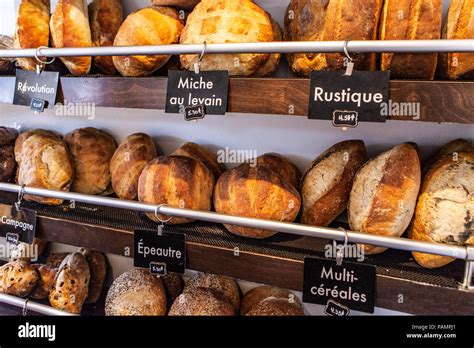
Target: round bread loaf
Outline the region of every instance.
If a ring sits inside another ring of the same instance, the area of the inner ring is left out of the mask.
[[[78,251],[85,256],[89,266],[90,274],[90,278],[88,294],[85,303],[96,303],[99,299],[102,292],[103,287],[106,276],[107,267],[106,262],[105,256],[103,253],[82,248]]]
[[[196,288],[200,287],[213,289],[223,294],[233,306],[235,311],[238,312],[240,305],[240,290],[236,282],[232,278],[212,274],[202,273],[198,273],[187,282],[184,291],[191,291]]]
[[[202,162],[213,174],[216,180],[226,170],[225,166],[221,163],[219,163],[217,156],[204,147],[195,143],[190,142],[186,142],[177,149],[171,154],[174,155],[183,156],[193,158]]]
[[[149,162],[142,172],[139,179],[138,195],[141,202],[156,204],[167,204],[173,207],[210,211],[211,207],[211,202],[214,185],[214,178],[210,170],[199,161],[192,158],[180,156],[161,156]],[[192,222],[192,219],[172,217],[169,224],[178,224]],[[148,214],[149,218],[155,221],[159,221],[154,214]],[[159,216],[163,222],[169,219],[165,216]]]
[[[75,170],[75,178],[72,187],[72,191],[92,195],[106,195],[112,193],[111,183],[110,164],[111,159],[116,149],[116,144],[114,139],[108,134],[100,130],[91,127],[74,130],[65,136],[65,141],[68,145],[74,160]]]
[[[30,297],[34,299],[43,299],[47,298],[54,284],[54,280],[57,272],[57,268],[52,268],[46,265],[42,264],[34,264],[33,266],[36,270],[38,274],[39,278],[36,286],[32,292],[31,291]]]
[[[166,312],[166,295],[160,278],[150,274],[148,270],[144,269],[133,269],[122,274],[116,278],[109,289],[106,299],[105,308],[105,314],[108,316],[164,316]]]
[[[261,301],[249,311],[246,314],[246,316],[304,316],[304,310],[300,307],[293,304],[289,303],[287,299],[271,297]]]
[[[188,18],[180,40],[180,44],[222,43],[271,42],[274,37],[271,20],[268,14],[251,0],[201,0],[196,6]],[[204,71],[211,70],[223,70],[228,71],[230,75],[247,76],[256,73],[270,58],[270,54],[213,54],[203,56],[200,69]],[[198,55],[181,55],[181,62],[184,68],[190,70],[194,70],[194,63],[198,62]]]
[[[39,276],[36,270],[29,262],[21,260],[17,260],[8,263],[0,267],[0,293],[2,293],[20,297],[25,297],[29,295],[35,287],[39,279]]]
[[[405,231],[408,226],[413,215],[420,186],[421,171],[419,158],[416,148],[409,144],[401,144],[383,153],[366,163],[356,174],[350,196],[348,207],[348,217],[350,226],[352,230],[371,234],[400,237]],[[362,245],[366,254],[375,254],[383,252],[386,248],[368,245]]]
[[[162,282],[165,290],[167,302],[167,308],[170,309],[172,304],[179,295],[183,292],[184,282],[180,274],[178,273],[168,272],[165,277],[161,277]]]
[[[169,316],[234,316],[235,312],[234,308],[225,296],[217,290],[209,288],[200,288],[198,287],[183,293],[175,300],[169,312]]]
[[[119,198],[129,200],[138,200],[138,181],[140,175],[147,163],[157,157],[156,147],[153,141],[148,135],[141,133],[137,133],[129,136],[121,143],[115,152],[111,160],[110,167],[112,186],[115,192]]]
[[[474,244],[474,153],[460,152],[455,157],[446,156],[434,163],[423,178],[423,183],[416,208],[415,216],[410,228],[410,239],[456,245],[467,245]],[[455,259],[449,257],[413,252],[414,259],[422,266],[428,268],[442,267]]]
[[[35,129],[24,132],[23,132],[16,138],[15,143],[14,154],[15,152],[15,159],[19,165],[21,161],[21,152],[23,148],[23,145],[26,140],[33,135],[38,134],[43,134],[50,135],[58,137],[57,138],[62,140],[62,136],[60,134],[53,131],[46,130],[42,129]]]
[[[367,155],[364,142],[360,140],[350,140],[341,142],[331,147],[321,154],[310,164],[303,177],[301,194],[303,203],[303,211],[301,223],[318,226],[327,226],[340,214],[346,209],[354,177],[357,171],[367,160]]]
[[[258,69],[254,75],[256,77],[264,77],[271,76],[277,69],[281,59],[281,53],[275,53],[270,55],[269,59]],[[271,20],[273,33],[273,41],[278,42],[283,41],[283,33],[281,28],[279,24],[269,15]]]
[[[135,11],[128,16],[122,24],[114,40],[114,46],[154,45],[173,44],[178,43],[181,32],[183,28],[183,24],[177,11],[171,7],[159,6],[152,6]],[[160,68],[170,59],[170,55],[148,55],[144,56],[114,56],[113,61],[116,68],[123,76],[146,76],[151,74]]]
[[[268,298],[276,298],[283,299],[298,308],[302,308],[300,301],[294,294],[287,290],[279,288],[268,286],[260,286],[250,290],[244,295],[242,299],[241,304],[240,314],[245,315],[262,301]]]
[[[286,158],[281,155],[274,153],[267,153],[257,158],[257,165],[265,167],[271,170],[280,175],[283,179],[288,181],[298,192],[300,188],[301,174],[298,168],[290,161]]]
[[[298,214],[301,204],[300,196],[296,189],[279,175],[272,171],[262,166],[257,166],[253,168],[251,164],[245,163],[237,167],[227,171],[220,177],[215,187],[214,200],[214,205],[217,212],[231,215],[257,218],[288,222],[294,221]],[[241,236],[257,238],[267,238],[278,232],[267,230],[250,228],[231,225],[224,225],[230,232]]]
[[[16,171],[16,164],[14,152],[14,146],[18,133],[15,129],[11,128],[4,127],[0,127],[0,182],[12,182],[14,179]]]

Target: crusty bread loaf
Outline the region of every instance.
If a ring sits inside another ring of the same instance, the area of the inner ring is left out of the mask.
[[[65,143],[56,136],[42,133],[38,133],[27,138],[22,145],[21,156],[18,177],[18,184],[34,187],[56,190],[69,191],[74,177],[74,169],[72,157]],[[53,198],[25,195],[25,200],[35,201],[41,203],[51,205],[57,205],[61,204],[63,200]]]
[[[14,128],[0,127],[0,182],[11,182],[14,180],[16,169],[16,164],[14,152],[14,147],[15,141],[18,136],[18,133]]]
[[[148,270],[144,269],[133,269],[122,274],[116,278],[109,289],[106,299],[105,306],[105,315],[110,316],[164,316],[166,312],[166,296],[160,278],[150,274]]]
[[[423,179],[423,183],[416,208],[415,216],[410,227],[410,239],[458,245],[474,244],[474,226],[473,222],[474,212],[474,152],[459,152],[456,157],[448,156],[443,157],[431,166]],[[443,266],[455,259],[448,257],[414,252],[413,256],[420,265],[427,268],[435,268]]]
[[[201,0],[196,6],[188,18],[180,40],[180,44],[223,43],[271,42],[274,37],[271,20],[267,13],[251,0]],[[231,76],[248,76],[257,72],[270,58],[270,54],[213,54],[204,56],[201,62],[201,70],[227,70]],[[194,70],[194,63],[198,62],[198,55],[181,55],[181,62],[184,68],[190,70]]]
[[[445,22],[445,26],[443,30],[443,38],[455,40],[460,39],[474,39],[474,0],[452,0],[450,6]],[[444,78],[448,78],[453,80],[462,79],[474,79],[474,53],[442,53],[440,56],[440,75]]]
[[[270,297],[265,299],[261,301],[254,307],[246,313],[246,316],[304,316],[304,311],[301,306],[296,306],[290,303],[287,299]]]
[[[74,160],[75,170],[75,179],[72,186],[72,191],[86,194],[97,195],[106,195],[112,192],[111,184],[110,163],[112,157],[116,149],[116,145],[115,141],[110,135],[105,132],[91,127],[74,130],[65,136],[65,141],[68,145]]]
[[[237,167],[227,171],[221,175],[216,185],[214,195],[214,205],[216,212],[226,214],[240,216],[274,220],[279,221],[290,222],[294,221],[298,214],[301,204],[301,199],[299,194],[294,187],[279,175],[263,166],[252,167],[250,163],[245,163]],[[234,225],[224,225],[232,233],[242,236],[257,238],[266,238],[271,236],[278,232],[268,230],[248,228]]]
[[[138,189],[138,197],[141,202],[156,204],[167,204],[173,207],[178,207],[197,210],[209,211],[211,207],[212,194],[215,180],[210,170],[199,161],[192,158],[181,156],[161,156],[149,162],[140,175]],[[194,220],[184,218],[172,217],[169,223],[174,224],[178,224],[190,222]],[[151,220],[158,221],[157,217],[152,213],[148,215]],[[159,216],[162,221],[168,220],[168,216]]]
[[[151,0],[151,4],[153,5],[162,6],[171,6],[184,9],[189,10],[195,7],[196,4],[200,2],[200,0]]]
[[[401,144],[369,161],[359,170],[355,177],[348,205],[348,217],[350,226],[352,230],[371,234],[400,237],[405,231],[408,226],[413,215],[417,197],[420,187],[421,173],[419,157],[415,148],[409,144]],[[367,245],[363,245],[366,254],[374,254],[382,252],[387,248]]]
[[[442,5],[442,0],[385,0],[380,23],[379,39],[384,40],[429,40],[440,39],[441,33]],[[390,76],[394,78],[411,79],[420,79],[433,80],[436,70],[438,57],[437,53],[416,54],[404,53],[385,53],[381,55],[381,71],[390,70]]]
[[[88,293],[85,303],[96,303],[100,298],[106,277],[107,267],[105,255],[101,252],[82,248],[78,251],[85,256],[88,263],[89,268],[90,272],[90,279]]]
[[[215,290],[221,293],[233,306],[235,311],[238,312],[240,305],[240,289],[236,282],[231,278],[226,277],[212,274],[202,273],[198,273],[187,282],[183,292],[195,290],[194,289],[198,288],[210,288]]]
[[[85,0],[59,0],[55,9],[51,17],[51,21],[50,26],[52,43],[53,47],[59,48],[66,47],[88,47],[92,46],[91,32],[89,23],[87,5]],[[89,73],[91,66],[91,57],[61,57],[60,59],[73,75],[83,75]]]
[[[33,264],[33,266],[36,270],[38,274],[38,281],[33,291],[31,292],[30,297],[34,299],[43,299],[47,298],[54,284],[54,280],[57,272],[57,268],[52,268],[46,265],[42,264]]]
[[[300,190],[301,173],[297,167],[289,160],[283,156],[279,154],[273,153],[269,153],[262,155],[257,158],[257,165],[265,167],[271,170],[279,175],[288,182],[298,191]]]
[[[60,253],[54,253],[50,255],[46,258],[45,263],[46,265],[52,268],[59,268],[62,262],[69,254],[68,252],[62,252]]]
[[[250,290],[244,295],[242,299],[241,304],[240,314],[245,315],[254,308],[261,302],[269,298],[275,298],[282,299],[286,301],[290,304],[298,308],[302,308],[301,303],[297,297],[289,291],[284,289],[268,286],[260,286]]]
[[[235,311],[233,307],[226,297],[220,292],[214,289],[208,288],[198,287],[183,293],[175,300],[169,312],[169,316],[235,316]]]
[[[151,6],[134,12],[127,16],[120,28],[114,40],[114,46],[152,45],[173,44],[178,43],[181,32],[183,28],[183,24],[177,11],[173,8],[161,6]],[[163,66],[169,59],[170,55],[149,55],[145,56],[114,56],[113,61],[116,68],[123,76],[146,76],[151,74]]]
[[[310,164],[303,177],[301,194],[303,203],[302,223],[319,226],[327,226],[340,214],[346,209],[354,177],[357,171],[367,160],[367,155],[364,142],[360,140],[351,140],[338,143],[331,147],[320,155]]]
[[[53,131],[41,129],[35,129],[24,132],[23,132],[16,138],[15,143],[14,154],[15,152],[15,160],[16,160],[18,164],[20,164],[21,158],[21,152],[23,147],[23,143],[30,137],[33,135],[38,134],[45,134],[50,135],[58,137],[57,138],[62,140],[62,136],[60,134]]]
[[[148,135],[141,133],[136,133],[127,137],[117,148],[111,160],[110,165],[111,180],[113,189],[119,198],[129,200],[138,200],[138,181],[140,175],[147,163],[157,156],[156,146],[153,141]]]
[[[171,306],[175,300],[183,291],[184,285],[184,281],[179,273],[168,272],[165,277],[159,277],[161,278],[166,295],[167,303],[167,309],[170,310]]]
[[[217,155],[211,152],[205,147],[192,142],[186,142],[173,152],[172,155],[183,156],[193,158],[202,162],[213,174],[216,180],[226,169],[224,165],[218,161]]]
[[[281,59],[281,53],[275,53],[270,55],[269,59],[258,69],[254,75],[256,77],[262,77],[271,76],[277,69]],[[270,18],[271,19],[273,34],[273,41],[278,42],[283,40],[283,33],[281,28],[279,24],[274,20]]]
[[[449,156],[455,153],[464,152],[474,152],[474,147],[472,143],[464,139],[456,139],[452,141],[451,141],[446,144],[438,151],[434,157],[436,159],[440,159],[445,156]]]
[[[92,44],[97,47],[106,46],[113,46],[115,37],[123,21],[123,11],[121,3],[121,0],[94,0],[89,5],[89,19],[91,31]],[[111,75],[116,74],[117,72],[111,56],[94,56],[94,64],[101,73]]]
[[[49,41],[50,31],[49,27],[50,15],[50,0],[21,0],[16,25],[16,29],[14,39],[14,49],[23,49],[45,47],[49,47]],[[37,63],[35,59],[31,58],[18,58],[17,63],[23,70],[35,70]]]
[[[53,308],[63,310],[75,314],[80,314],[84,303],[88,295],[89,284],[90,280],[90,270],[85,256],[78,252],[75,252],[68,255],[62,262],[58,270],[54,280],[54,284],[49,294],[49,301]]]
[[[376,40],[380,15],[382,7],[382,0],[292,0],[287,9],[285,19],[285,41],[321,41]],[[291,68],[297,75],[308,76],[314,70],[339,70],[344,68],[344,54],[314,53],[309,54],[303,53],[287,54],[288,61]],[[351,56],[355,59],[355,69],[360,70],[375,70],[377,61],[376,54],[356,54]]]
[[[8,263],[0,267],[0,293],[2,293],[20,297],[27,297],[35,287],[39,278],[37,271],[29,262],[22,260],[17,260]]]

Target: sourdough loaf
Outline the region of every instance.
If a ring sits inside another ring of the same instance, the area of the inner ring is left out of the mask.
[[[235,312],[234,308],[225,296],[217,290],[210,288],[197,287],[191,290],[183,292],[174,302],[169,313],[170,316],[234,316]]]
[[[33,266],[36,270],[38,274],[38,281],[33,291],[31,292],[30,297],[34,299],[43,299],[47,298],[54,284],[54,280],[57,272],[57,268],[52,268],[46,265],[42,264],[33,264]]]
[[[183,144],[176,150],[171,154],[174,155],[183,156],[193,158],[202,162],[213,174],[216,180],[226,169],[224,165],[218,161],[217,155],[211,152],[205,147],[192,142],[187,142]]]
[[[269,153],[262,155],[257,158],[257,165],[265,167],[271,170],[279,175],[288,182],[298,191],[300,190],[300,186],[301,174],[298,168],[289,160],[283,156],[276,153]]]
[[[0,267],[0,293],[21,297],[27,297],[35,287],[39,278],[37,271],[29,262],[22,260],[15,260],[17,261],[12,261]]]
[[[15,129],[11,128],[4,127],[0,127],[0,182],[11,182],[14,180],[16,169],[16,164],[14,152],[14,146],[18,133]]]
[[[299,309],[303,308],[299,300],[294,294],[287,290],[269,286],[260,286],[250,290],[243,296],[241,304],[240,315],[246,315],[250,311],[254,309],[259,303],[265,300],[270,298],[275,299],[282,299]]]

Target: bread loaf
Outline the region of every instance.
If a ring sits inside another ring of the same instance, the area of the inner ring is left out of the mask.
[[[21,161],[21,152],[23,148],[23,145],[26,140],[33,135],[38,134],[42,134],[51,135],[56,137],[61,140],[62,140],[62,136],[60,134],[53,131],[46,130],[42,129],[35,129],[24,132],[23,132],[16,138],[14,150],[15,155],[15,159],[19,165]]]
[[[277,69],[281,59],[281,53],[275,53],[270,55],[269,59],[255,72],[255,77],[264,77],[271,76]],[[283,33],[281,28],[279,24],[274,20],[270,18],[271,19],[273,34],[273,41],[278,42],[283,41]]]
[[[16,164],[14,152],[14,146],[18,133],[15,129],[11,128],[4,127],[0,127],[0,182],[11,182],[14,180],[16,169]]]
[[[268,14],[251,0],[201,0],[196,6],[188,18],[180,40],[180,44],[225,43],[271,42],[274,37],[271,20]],[[227,70],[230,75],[247,76],[256,73],[271,57],[267,54],[213,54],[204,56],[201,62],[201,70]],[[181,55],[181,62],[184,68],[190,70],[194,70],[194,63],[198,62],[198,55]]]
[[[434,157],[436,159],[440,159],[445,156],[450,156],[454,154],[454,153],[465,152],[474,152],[474,147],[472,143],[464,139],[456,139],[454,140],[449,142],[442,147],[437,153]]]
[[[300,209],[301,201],[300,196],[294,187],[279,175],[263,166],[252,167],[251,164],[245,163],[222,174],[216,185],[214,195],[214,205],[216,212],[231,215],[257,218],[288,222],[294,221],[297,216]],[[232,233],[242,236],[257,238],[265,238],[274,235],[275,231],[256,229],[232,225],[224,225]]]
[[[110,163],[112,157],[116,149],[115,140],[108,134],[100,130],[91,127],[74,130],[65,136],[65,141],[68,145],[74,160],[75,170],[76,175],[72,187],[72,191],[92,195],[106,195],[112,192],[111,184]]]
[[[285,19],[285,41],[323,41],[376,40],[377,32],[383,0],[292,0],[287,9]],[[330,53],[297,53],[287,55],[290,68],[298,75],[307,76],[314,70],[339,70],[344,68],[344,54]],[[352,56],[355,60],[355,69],[360,70],[376,70],[376,54],[357,54]]]
[[[92,46],[91,32],[89,23],[87,5],[85,0],[59,0],[51,18],[50,28],[53,47],[59,48],[66,47],[88,47]],[[63,57],[59,58],[73,75],[83,75],[89,73],[91,66],[91,57]]]
[[[152,45],[173,44],[178,43],[181,32],[183,28],[183,24],[177,11],[169,7],[159,6],[152,6],[130,13],[121,26],[114,40],[114,46]],[[114,56],[113,61],[116,68],[123,76],[146,76],[151,74],[163,66],[169,59],[170,55],[149,55],[145,56]]]
[[[301,309],[302,306],[298,298],[288,290],[278,288],[269,286],[260,286],[250,290],[243,296],[241,304],[240,315],[246,315],[250,311],[254,309],[259,303],[269,298],[274,299],[282,299],[289,303],[297,308]]]
[[[38,274],[38,281],[33,291],[31,292],[30,297],[34,299],[43,299],[47,298],[54,284],[54,280],[57,272],[57,268],[52,268],[46,265],[42,264],[34,264],[33,266],[36,270]]]
[[[173,207],[178,207],[197,210],[209,211],[211,208],[211,202],[214,185],[214,178],[210,170],[199,161],[192,158],[181,156],[161,156],[149,162],[142,172],[139,179],[138,193],[139,201],[152,204],[167,204]],[[178,224],[190,222],[194,220],[184,218],[172,217],[169,223],[174,224]],[[149,218],[155,221],[159,221],[154,214],[148,214]],[[161,222],[169,219],[165,216],[160,216]]]
[[[14,49],[23,49],[45,47],[49,47],[49,38],[50,32],[49,28],[50,14],[50,0],[21,0],[16,25],[16,29],[14,39]],[[31,58],[18,58],[17,61],[18,66],[25,70],[35,70],[37,63],[35,59]]]
[[[45,263],[46,265],[52,268],[59,268],[62,262],[69,254],[68,252],[62,252],[60,253],[54,253],[50,255],[46,258]]]
[[[89,5],[89,19],[91,31],[91,37],[93,46],[99,47],[104,46],[113,46],[115,37],[123,21],[123,11],[121,3],[121,0],[94,0]],[[117,71],[113,63],[113,60],[111,56],[94,56],[94,64],[102,74],[115,75]]]
[[[420,161],[416,150],[411,144],[401,144],[383,153],[366,163],[356,174],[350,196],[348,207],[348,217],[350,226],[352,230],[371,234],[400,237],[408,226],[413,215],[417,197],[420,187]],[[366,254],[374,254],[382,252],[387,248],[367,245],[362,245]]]
[[[225,166],[221,163],[219,163],[217,156],[204,147],[195,143],[190,142],[186,142],[179,147],[172,155],[183,156],[193,158],[202,162],[213,174],[216,180],[226,170]]]
[[[278,154],[274,153],[269,153],[262,155],[257,158],[257,165],[265,167],[280,175],[283,179],[287,181],[298,191],[300,190],[301,173],[297,167],[290,161],[286,158]]]
[[[169,312],[169,316],[234,316],[235,314],[234,308],[224,295],[215,289],[198,287],[183,293],[175,300]]]
[[[189,10],[195,7],[195,5],[201,0],[151,0],[151,4],[153,5],[164,6],[171,6],[184,9]]]
[[[138,200],[138,181],[140,175],[147,163],[156,157],[157,153],[155,145],[153,141],[148,135],[141,133],[137,133],[129,136],[122,142],[116,150],[111,160],[110,165],[111,180],[113,189],[119,198],[129,200]]]
[[[360,140],[350,140],[341,142],[331,147],[315,159],[310,165],[303,176],[301,193],[302,195],[303,206],[302,223],[319,226],[327,226],[339,215],[346,209],[354,177],[357,171],[367,160],[367,155],[364,142]]]
[[[465,39],[474,39],[474,0],[452,0],[445,22],[445,26],[443,32],[443,38],[452,40]],[[462,79],[474,79],[474,53],[441,53],[440,73],[443,78],[448,78],[453,80]]]
[[[105,280],[107,268],[105,256],[103,253],[82,248],[78,251],[85,256],[88,263],[90,274],[90,279],[88,293],[85,303],[96,303],[99,299],[101,295]]]
[[[69,191],[74,177],[74,170],[72,158],[66,144],[56,136],[42,133],[38,133],[27,138],[22,145],[21,155],[18,178],[18,184],[39,188],[56,190]],[[63,200],[53,198],[25,195],[25,200],[34,201],[45,204],[52,205],[57,205],[61,204]]]
[[[175,300],[183,291],[184,283],[182,278],[179,273],[168,272],[165,276],[161,278],[166,295],[167,303],[167,309],[170,309],[172,305]]]
[[[39,278],[37,271],[29,262],[21,260],[17,260],[8,263],[0,267],[0,293],[21,297],[27,297],[35,287]]]
[[[254,307],[246,313],[246,316],[304,316],[304,310],[300,307],[296,306],[293,304],[289,303],[287,299],[277,298],[270,297],[261,301]]]
[[[456,245],[463,245],[474,244],[474,153],[460,152],[456,157],[448,156],[443,157],[434,163],[423,178],[423,183],[417,205],[414,219],[410,227],[410,239]],[[422,266],[428,268],[442,267],[455,259],[449,257],[413,252],[414,259]]]
[[[379,38],[382,40],[429,40],[440,39],[441,33],[442,5],[442,0],[385,0],[380,23],[380,29]],[[385,53],[381,55],[381,71],[390,70],[390,77],[404,79],[419,79],[432,80],[435,74],[438,57],[437,53],[416,54],[404,53]]]
[[[122,274],[116,278],[109,289],[105,304],[105,314],[108,316],[164,316],[166,312],[166,299],[165,292],[163,288],[162,281],[157,277],[150,274],[148,270],[144,269],[133,269]]]

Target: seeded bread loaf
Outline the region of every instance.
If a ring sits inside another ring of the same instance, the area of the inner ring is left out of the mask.
[[[181,294],[174,302],[169,313],[170,316],[234,316],[235,312],[234,308],[225,296],[217,290],[209,288],[198,287]]]

